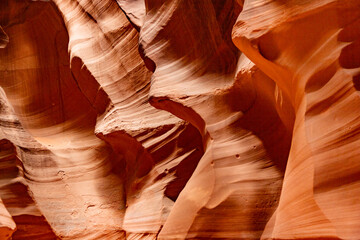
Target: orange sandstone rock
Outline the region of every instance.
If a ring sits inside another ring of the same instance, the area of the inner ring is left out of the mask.
[[[360,235],[360,206],[358,150],[359,143],[358,118],[360,5],[357,0],[282,1],[278,0],[207,0],[197,1],[175,0],[87,0],[19,1],[5,0],[0,2],[0,147],[0,239],[293,239],[357,239]]]

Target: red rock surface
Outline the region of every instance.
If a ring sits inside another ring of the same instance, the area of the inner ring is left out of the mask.
[[[0,140],[0,239],[275,239],[360,239],[360,135],[359,131],[360,121],[360,2],[356,0],[288,0],[204,0],[198,1],[176,0],[54,0],[50,1],[4,0],[0,2]]]

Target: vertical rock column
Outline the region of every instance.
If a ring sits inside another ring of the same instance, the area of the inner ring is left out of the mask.
[[[193,124],[202,134],[205,152],[190,180],[180,194],[166,222],[159,235],[159,239],[241,238],[256,239],[261,236],[264,226],[276,206],[280,190],[282,176],[281,169],[286,163],[292,125],[287,129],[277,114],[275,97],[270,94],[275,88],[274,83],[257,69],[246,57],[242,57],[231,41],[231,29],[241,9],[235,1],[174,1],[146,1],[146,15],[140,31],[140,42],[146,57],[154,61],[156,67],[151,79],[150,100],[153,106],[167,111]],[[267,118],[261,118],[260,111],[266,111]]]
[[[68,50],[68,36],[60,14],[52,2],[22,2],[25,7],[9,0],[10,9],[19,9],[19,15],[9,16],[8,23],[4,29],[10,40],[6,48],[1,49],[1,61],[0,82],[12,107],[27,135],[19,137],[7,136],[15,138],[14,144],[20,147],[32,142],[36,144],[20,148],[18,154],[24,166],[24,175],[35,200],[41,212],[50,224],[57,236],[66,239],[100,238],[117,239],[122,238],[124,234],[121,228],[125,203],[122,179],[114,173],[110,157],[113,153],[111,148],[106,143],[95,136],[94,132],[97,114],[106,108],[106,99],[101,99],[101,91],[99,91],[99,98],[89,99],[79,86],[71,71]]]
[[[111,101],[106,111],[98,117],[95,131],[97,136],[108,143],[116,154],[114,161],[115,170],[120,172],[125,181],[126,207],[123,227],[127,234],[127,239],[155,239],[166,219],[178,195],[191,175],[203,152],[201,137],[196,128],[184,121],[167,112],[156,109],[148,103],[151,73],[146,64],[140,56],[138,48],[138,29],[142,23],[142,12],[146,7],[141,8],[141,1],[132,2],[131,6],[124,6],[119,0],[119,5],[114,1],[55,1],[64,18],[69,35],[69,47],[71,58],[71,67],[81,89],[87,90],[87,79],[81,79],[81,71],[88,70]]]
[[[291,149],[285,175],[279,207],[269,223],[263,235],[263,239],[326,238],[354,239],[359,236],[360,210],[360,193],[359,182],[360,170],[358,158],[359,135],[357,130],[360,125],[358,110],[360,106],[358,89],[359,59],[359,38],[358,29],[360,13],[358,1],[338,1],[334,0],[312,1],[251,1],[245,1],[244,8],[233,28],[233,41],[260,69],[275,81],[283,93],[288,96],[296,116]]]

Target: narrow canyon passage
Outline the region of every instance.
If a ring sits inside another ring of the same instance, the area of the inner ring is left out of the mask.
[[[283,1],[279,0],[91,0],[53,0],[49,1],[3,0],[0,4],[0,239],[162,239],[357,239],[360,235],[359,163],[358,159],[359,127],[360,3],[356,0]]]

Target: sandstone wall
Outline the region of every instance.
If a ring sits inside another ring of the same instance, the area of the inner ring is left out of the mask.
[[[4,0],[0,2],[0,140],[0,239],[276,239],[360,239],[360,111],[360,2],[356,0],[192,0],[54,0],[50,1]]]

